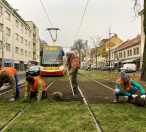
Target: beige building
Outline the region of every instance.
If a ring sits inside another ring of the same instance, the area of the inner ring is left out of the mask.
[[[31,39],[29,40],[30,44],[29,53],[29,60],[28,60],[31,65],[38,65],[40,61],[40,56],[39,58],[40,52],[40,43],[39,30],[35,24],[31,21],[26,21],[27,24],[30,28],[31,29],[30,34]]]
[[[139,34],[138,36],[130,40],[126,41],[116,48],[115,53],[114,51],[115,55],[115,61],[113,62],[117,63],[115,65],[119,63],[119,65],[123,65],[125,63],[135,63],[136,65],[137,70],[140,70],[141,69],[140,64],[141,56],[140,58],[141,50],[141,37]],[[117,58],[119,58],[118,60],[117,62]],[[116,67],[118,67],[117,65]]]
[[[29,63],[33,65],[35,64],[39,64],[39,44],[40,46],[38,39],[39,41],[39,31],[38,29],[33,22],[25,22],[16,11],[16,9],[13,9],[5,0],[1,0],[0,3],[0,66],[9,66],[13,67],[18,70],[20,70],[22,71],[26,69],[29,64],[27,63],[31,62]],[[36,34],[33,32],[36,31]],[[2,62],[3,59],[3,64]]]

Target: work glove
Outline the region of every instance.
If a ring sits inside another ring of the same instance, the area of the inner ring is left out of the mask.
[[[135,98],[139,95],[134,94],[130,95],[133,97],[131,98]]]
[[[13,98],[9,98],[11,99],[8,101],[13,102],[15,101],[15,98],[11,97]]]
[[[35,101],[40,102],[42,100],[37,100]]]
[[[146,96],[144,93],[142,96],[141,94],[141,98],[144,98],[145,100]]]

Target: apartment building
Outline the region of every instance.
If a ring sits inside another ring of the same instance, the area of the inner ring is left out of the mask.
[[[27,24],[30,28],[31,29],[30,32],[31,39],[29,40],[30,44],[29,51],[29,60],[28,60],[31,65],[39,65],[40,63],[39,64],[40,60],[40,56],[39,58],[40,52],[40,43],[39,30],[37,26],[31,21],[26,21]]]
[[[0,68],[3,64],[3,66],[9,66],[13,67],[18,70],[22,70],[20,71],[26,70],[26,69],[28,65],[39,64],[39,42],[35,42],[34,39],[34,38],[39,39],[39,35],[38,29],[33,22],[29,22],[34,26],[29,26],[29,24],[27,24],[17,12],[17,9],[13,9],[5,0],[1,0],[0,3]],[[38,32],[35,35],[34,30]],[[3,59],[3,63],[2,61]]]
[[[115,53],[115,58],[114,63],[115,61],[116,65],[115,67],[117,67],[117,63],[119,63],[119,65],[123,65],[125,63],[135,63],[138,71],[139,69],[140,71],[141,66],[140,68],[141,52],[141,37],[139,34],[138,36],[130,40],[128,40],[123,43],[117,48],[116,49],[114,53]]]
[[[119,38],[117,34],[115,34],[109,39],[102,39],[100,42],[98,49],[98,54],[97,61],[98,61],[97,63],[98,67],[104,66],[105,64],[109,64],[109,54],[110,56],[110,63],[111,61],[110,65],[113,65],[114,63],[114,54],[111,52],[110,53],[109,50],[110,47],[110,52],[111,50],[111,48],[112,48],[119,45],[120,44],[124,42]]]

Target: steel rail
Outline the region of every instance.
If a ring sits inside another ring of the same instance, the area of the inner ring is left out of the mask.
[[[7,90],[9,91],[6,91],[0,94],[0,96],[9,92],[11,92],[11,90]],[[18,86],[20,87],[27,85],[26,84],[22,85]]]

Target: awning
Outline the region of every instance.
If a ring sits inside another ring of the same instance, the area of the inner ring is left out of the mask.
[[[125,63],[132,62],[137,59],[128,59],[130,60],[125,60],[120,63]]]
[[[5,59],[5,63],[12,63],[12,60],[10,59]]]
[[[19,64],[21,62],[19,61],[14,61],[15,64]]]
[[[114,62],[115,64],[120,62],[118,61]]]

